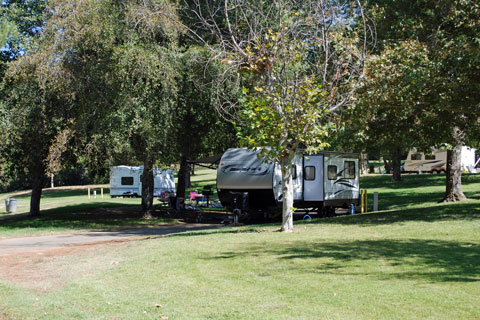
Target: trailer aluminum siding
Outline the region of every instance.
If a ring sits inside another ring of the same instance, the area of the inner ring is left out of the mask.
[[[352,203],[359,204],[359,165],[358,154],[331,152],[324,151],[314,155],[297,155],[294,160],[295,175],[293,180],[294,196],[294,206],[299,207],[315,207],[319,208],[325,205],[334,206],[344,206]],[[230,149],[222,156],[217,174],[217,187],[220,200],[225,207],[231,207],[233,201],[232,193],[244,192],[248,193],[250,206],[257,209],[263,209],[280,205],[282,201],[281,171],[280,166],[259,157],[259,151],[253,151],[246,149]],[[332,167],[336,168],[332,177]],[[347,164],[348,172],[344,169]]]

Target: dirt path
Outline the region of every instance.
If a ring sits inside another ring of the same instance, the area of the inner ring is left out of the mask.
[[[179,224],[177,225],[158,226],[147,228],[141,228],[112,231],[88,232],[4,239],[0,241],[0,280],[37,291],[42,291],[61,286],[69,280],[82,275],[95,273],[118,264],[121,257],[116,256],[116,250],[121,247],[126,246],[130,241],[146,239],[190,231],[213,229],[223,227],[219,224]],[[96,254],[94,259],[88,258],[91,254]]]
[[[138,228],[114,231],[97,231],[54,235],[27,237],[12,238],[0,240],[0,256],[16,254],[35,251],[35,252],[71,246],[100,243],[111,241],[126,240],[134,238],[143,237],[160,236],[191,231],[211,229],[222,227],[222,225],[216,224],[182,224],[178,225],[159,226],[147,228]]]

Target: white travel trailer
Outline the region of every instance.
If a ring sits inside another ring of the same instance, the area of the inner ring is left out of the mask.
[[[294,194],[294,207],[302,209],[315,210],[323,214],[331,214],[335,207],[347,207],[352,203],[358,206],[360,197],[359,182],[359,154],[322,151],[314,155],[297,155],[294,160],[293,174]],[[252,214],[277,210],[282,203],[281,180],[281,170],[279,164],[266,160],[259,155],[260,151],[253,151],[243,148],[227,150],[221,158],[217,174],[217,189],[219,198],[223,206],[231,210],[238,210]]]
[[[138,167],[126,166],[115,166],[110,168],[110,197],[116,197],[120,196],[125,197],[137,197],[142,195],[142,188],[141,177],[143,173],[143,166]],[[169,170],[153,169],[154,181],[154,197],[160,196],[163,193],[175,193],[175,185],[173,171]]]
[[[403,165],[403,171],[408,172],[419,172],[442,173],[446,172],[447,154],[447,150],[433,150],[431,154],[426,154],[422,152],[418,152],[415,148],[410,150],[406,159]],[[476,149],[464,146],[462,149],[462,155],[461,162],[463,170],[466,171],[474,170],[475,164],[475,153]]]

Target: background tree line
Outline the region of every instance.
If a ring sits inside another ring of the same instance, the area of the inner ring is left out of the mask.
[[[32,188],[31,215],[38,215],[42,188],[47,184],[47,175],[56,175],[68,181],[68,173],[77,175],[77,182],[105,182],[109,166],[117,164],[142,164],[147,174],[156,166],[181,163],[180,176],[185,176],[187,159],[222,151],[237,144],[237,135],[243,146],[269,146],[266,155],[282,163],[286,179],[293,154],[303,147],[311,151],[326,148],[371,154],[380,152],[391,159],[394,180],[400,180],[400,156],[413,147],[427,151],[432,147],[445,147],[449,150],[445,200],[462,200],[460,156],[461,145],[479,145],[480,59],[479,23],[480,4],[475,1],[460,0],[332,1],[207,1],[187,0],[176,2],[165,0],[131,1],[106,0],[58,1],[2,1],[0,15],[1,28],[0,147],[1,182],[3,189]],[[153,177],[143,174],[142,206],[145,216],[149,215],[153,201]],[[292,217],[287,204],[283,217]],[[184,192],[183,178],[177,189]],[[289,192],[287,178],[284,193]]]

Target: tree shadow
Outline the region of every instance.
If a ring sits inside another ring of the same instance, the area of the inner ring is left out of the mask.
[[[392,182],[392,175],[365,176],[361,178],[361,188],[364,189],[388,188],[393,190],[400,189],[408,189],[428,187],[445,187],[445,175],[441,175],[423,174],[419,175],[415,174],[407,174],[402,176],[404,181],[396,182]],[[476,183],[480,183],[480,174],[462,174],[462,185],[467,185]]]
[[[298,272],[361,276],[384,280],[400,279],[407,280],[419,280],[433,282],[473,282],[480,281],[480,245],[453,241],[429,240],[414,240],[376,240],[333,242],[305,242],[283,243],[273,242],[266,246],[251,247],[241,250],[224,252],[218,255],[204,258],[208,259],[231,259],[244,256],[256,256],[261,257],[274,256],[280,261],[285,260],[297,260],[293,271]],[[309,263],[301,263],[305,259]]]
[[[309,223],[320,224],[334,224],[349,225],[370,226],[392,224],[413,221],[426,222],[467,220],[468,221],[480,220],[480,203],[477,201],[467,201],[459,203],[454,203],[436,204],[428,207],[406,208],[401,209],[369,213],[365,215],[359,214],[352,216],[340,216],[332,218],[314,219]]]
[[[409,206],[410,205],[415,205],[427,202],[435,203],[442,199],[444,195],[444,192],[429,192],[428,194],[416,192],[413,189],[412,192],[401,190],[392,193],[379,193],[379,208],[390,209]],[[372,209],[373,201],[373,193],[368,194],[369,209]]]
[[[48,228],[67,228],[72,230],[87,229],[96,229],[122,227],[137,226],[142,217],[141,208],[138,204],[121,204],[114,202],[95,202],[93,203],[84,203],[76,205],[72,205],[46,210],[42,210],[39,216],[34,217],[23,215],[6,220],[0,222],[0,226],[4,229]],[[156,219],[148,222],[155,223]]]

